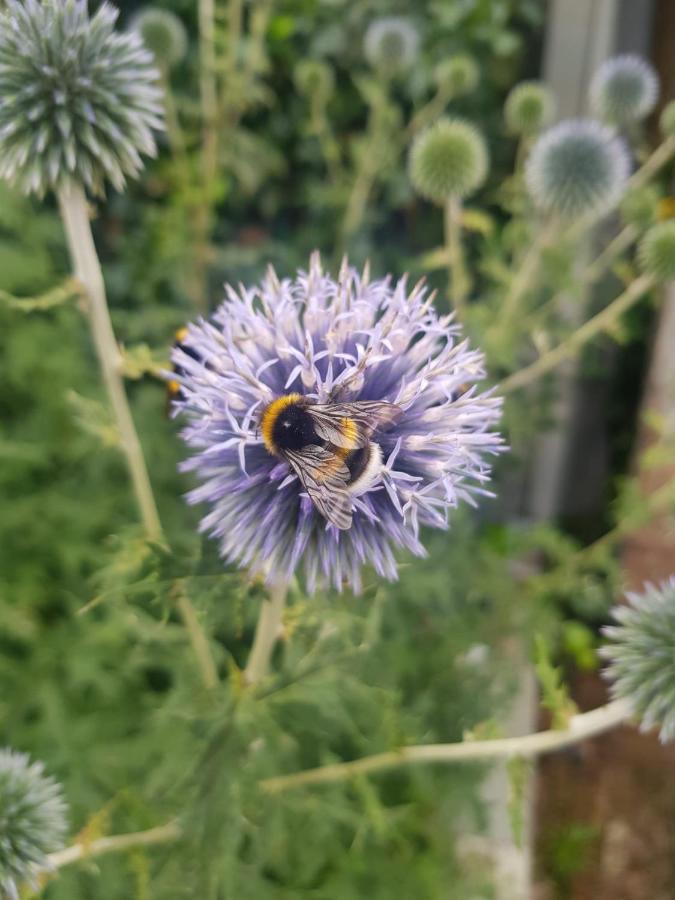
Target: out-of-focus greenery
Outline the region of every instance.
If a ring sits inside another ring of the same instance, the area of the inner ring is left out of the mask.
[[[199,114],[197,4],[176,0],[167,5],[188,28],[189,54],[165,75],[178,124],[140,183],[97,204],[95,226],[117,336],[125,347],[128,390],[157,496],[168,545],[148,546],[136,524],[135,506],[103,397],[86,322],[76,298],[31,314],[0,294],[1,497],[0,538],[0,741],[39,756],[64,783],[75,836],[88,841],[105,834],[149,828],[181,813],[186,837],[175,846],[142,850],[67,869],[46,884],[45,896],[62,900],[165,897],[310,898],[490,897],[490,873],[455,851],[456,836],[484,828],[487,814],[477,797],[482,768],[411,768],[366,779],[270,795],[259,787],[266,777],[414,743],[491,735],[516,679],[510,638],[540,632],[539,664],[554,714],[567,701],[551,656],[594,665],[595,626],[606,614],[618,576],[610,542],[585,548],[550,525],[528,530],[458,514],[449,533],[428,538],[430,558],[403,562],[400,584],[385,587],[372,579],[362,597],[291,597],[278,674],[257,692],[244,689],[242,674],[263,592],[241,574],[224,570],[212,545],[196,536],[197,512],[181,502],[190,481],[176,472],[181,452],[157,372],[165,365],[174,328],[220,301],[222,281],[256,280],[270,261],[285,274],[304,264],[315,247],[334,262],[347,250],[356,264],[369,258],[374,273],[431,273],[432,284],[445,287],[447,261],[442,244],[442,212],[414,198],[405,160],[415,131],[446,111],[468,117],[485,133],[492,157],[487,184],[462,213],[468,267],[485,303],[472,305],[467,326],[486,341],[494,376],[522,363],[522,320],[494,337],[488,329],[508,282],[510,261],[527,247],[533,228],[518,166],[528,142],[507,137],[501,105],[516,80],[535,76],[544,5],[534,0],[422,0],[411,10],[390,0],[282,0],[217,6],[216,43],[223,68],[223,110],[214,178],[204,185]],[[1,190],[0,197],[0,288],[15,296],[35,296],[63,281],[70,271],[56,210]],[[366,65],[362,36],[375,17],[404,13],[420,33],[420,57],[408,71],[384,81]],[[210,642],[221,682],[216,691],[205,691],[177,607],[182,591],[190,597]],[[434,80],[439,64],[460,51],[480,61],[480,84],[468,94],[448,97]],[[546,247],[539,267],[542,284],[576,291],[574,243]],[[534,403],[508,409],[508,437],[520,452],[548,414],[546,386]],[[547,342],[554,342],[567,326],[546,309],[541,283],[525,297]],[[641,506],[627,487],[625,504],[635,518]],[[507,484],[518,463],[504,462],[499,483]],[[122,3],[127,23],[139,6]]]

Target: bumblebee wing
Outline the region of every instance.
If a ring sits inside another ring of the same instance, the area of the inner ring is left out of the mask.
[[[326,448],[316,445],[309,445],[297,451],[291,450],[284,451],[284,456],[297,474],[314,505],[321,515],[341,530],[348,530],[352,523],[352,501],[346,486],[350,476],[348,468],[340,458]]]
[[[322,439],[335,446],[352,449],[366,446],[374,432],[393,423],[401,412],[401,408],[395,404],[376,401],[358,401],[350,403],[311,404],[306,408],[312,417],[316,433]]]

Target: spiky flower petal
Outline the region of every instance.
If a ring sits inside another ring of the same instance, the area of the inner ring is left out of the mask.
[[[457,54],[437,63],[434,69],[434,79],[439,89],[444,90],[452,97],[461,96],[470,93],[476,89],[480,78],[479,68],[474,58],[466,54]]]
[[[639,257],[641,265],[645,272],[653,275],[660,281],[667,281],[675,279],[675,221],[669,220],[655,225],[648,230],[642,240],[639,247]]]
[[[367,60],[373,68],[386,75],[390,75],[404,71],[410,67],[417,58],[419,46],[419,35],[417,30],[410,20],[404,17],[391,16],[378,19],[371,22],[366,31],[364,42],[364,53]]]
[[[542,210],[570,220],[584,215],[599,216],[620,201],[630,169],[629,157],[623,144],[610,128],[592,120],[564,120],[550,129],[538,139],[531,152],[526,165],[525,176],[528,189],[534,201]]]
[[[548,86],[543,83],[535,81],[526,81],[518,84],[511,90],[505,102],[504,115],[508,130],[517,135],[534,135],[550,124],[554,118],[556,105],[554,95]]]
[[[161,67],[170,68],[180,63],[187,53],[188,43],[187,33],[184,25],[177,15],[169,10],[156,7],[146,7],[138,12],[131,21],[131,28],[140,34],[144,44],[152,53],[156,62]]]
[[[395,550],[404,549],[422,556],[421,526],[447,528],[449,509],[484,493],[490,470],[486,457],[500,450],[500,438],[491,431],[500,416],[500,400],[476,387],[484,376],[483,354],[470,349],[449,316],[439,317],[422,285],[409,290],[405,279],[394,284],[388,279],[373,282],[344,266],[337,281],[325,273],[316,254],[307,272],[281,281],[271,271],[260,287],[227,289],[227,298],[211,320],[190,325],[188,336],[172,355],[182,389],[176,407],[190,418],[182,436],[195,453],[182,468],[196,473],[201,485],[188,495],[189,502],[212,505],[201,526],[219,540],[223,558],[275,581],[289,580],[300,566],[310,593],[320,584],[361,588],[361,567],[369,563],[383,578],[394,579],[397,573]],[[396,403],[403,409],[397,420],[378,431],[375,439],[382,452],[382,469],[366,491],[353,499],[353,520],[350,529],[337,532],[316,510],[287,463],[268,454],[256,422],[261,411],[272,399],[295,392],[319,402],[372,400]]]
[[[47,854],[62,847],[66,832],[66,808],[61,789],[57,782],[44,774],[44,766],[40,763],[31,763],[27,755],[7,749],[0,749],[0,897],[18,898],[17,886],[26,881],[31,882],[40,871],[48,867]]]
[[[612,125],[622,126],[642,120],[652,111],[658,99],[659,87],[658,77],[652,66],[644,59],[635,55],[621,55],[607,60],[598,68],[591,82],[590,93],[592,109],[603,120]]]
[[[107,178],[118,190],[124,186],[126,177],[138,175],[142,168],[141,154],[154,155],[156,151],[152,130],[162,127],[162,103],[151,53],[144,47],[137,32],[115,32],[117,11],[105,1],[90,18],[85,0],[53,0],[41,3],[36,0],[8,0],[0,14],[0,175],[26,192],[41,193],[73,180],[97,192]]]
[[[410,176],[414,187],[423,196],[435,203],[442,204],[451,197],[464,198],[478,188],[484,181],[488,170],[488,156],[486,144],[480,132],[470,123],[458,118],[440,120],[420,134],[412,146],[409,163]]]
[[[612,612],[617,624],[608,627],[603,631],[611,643],[600,651],[610,661],[605,674],[612,682],[611,690],[614,697],[626,699],[642,722],[642,731],[659,725],[661,740],[665,742],[675,738],[675,576],[658,585],[647,584],[641,593],[627,593],[627,605],[615,607]]]

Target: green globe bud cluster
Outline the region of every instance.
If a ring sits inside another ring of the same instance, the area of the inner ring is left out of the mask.
[[[659,92],[659,84],[658,77],[652,66],[645,60],[636,55],[621,55],[607,60],[598,68],[591,82],[590,95],[592,109],[597,116],[609,124],[621,127],[643,120],[656,105]]]
[[[25,882],[33,882],[38,873],[48,867],[47,854],[62,848],[66,833],[66,806],[61,789],[57,782],[44,774],[44,768],[41,763],[31,762],[26,755],[7,749],[0,749],[0,897],[18,897],[18,886]]]
[[[444,91],[453,98],[471,93],[477,88],[480,78],[480,74],[478,66],[475,60],[467,54],[457,54],[440,61],[434,68],[434,80],[438,89]]]
[[[543,133],[533,147],[525,166],[525,179],[528,190],[535,204],[544,212],[569,220],[577,219],[583,216],[599,217],[620,201],[628,177],[630,165],[627,151],[612,129],[593,120],[564,120]]]
[[[647,584],[641,593],[627,593],[627,604],[615,607],[612,611],[615,624],[605,628],[604,632],[610,643],[600,651],[609,662],[605,675],[612,682],[611,691],[614,698],[627,701],[635,714],[640,718],[642,731],[660,726],[660,738],[664,742],[675,739],[675,578],[671,578],[658,586]]]
[[[549,126],[555,117],[556,103],[553,93],[545,84],[535,81],[527,81],[516,85],[510,92],[505,102],[504,113],[507,128],[512,134],[520,136],[532,136]]]
[[[620,209],[623,221],[640,229],[645,229],[656,221],[660,200],[659,191],[652,185],[646,185],[640,189],[631,191],[622,201]]]
[[[185,58],[188,46],[187,32],[181,20],[171,11],[155,7],[148,7],[136,13],[131,23],[131,28],[139,33],[145,45],[152,53],[158,66],[165,69],[169,69],[175,66]]]
[[[471,123],[458,118],[440,120],[420,134],[411,147],[409,162],[409,172],[414,187],[419,194],[435,203],[441,205],[451,198],[464,198],[476,190],[485,180],[488,170],[488,153],[485,141],[480,133]]]
[[[107,179],[120,191],[127,177],[138,175],[143,166],[141,154],[152,156],[157,152],[152,130],[163,127],[163,103],[152,53],[144,46],[138,33],[114,31],[118,12],[106,2],[90,17],[85,0],[63,0],[41,3],[36,0],[8,0],[0,12],[0,176],[26,192],[45,193],[49,188],[59,189],[71,180],[99,192]]]
[[[660,281],[666,281],[675,280],[675,220],[670,220],[655,225],[646,232],[639,246],[639,258],[641,266],[646,273],[652,275]]]
[[[410,68],[417,58],[419,49],[419,33],[410,20],[404,17],[392,16],[374,20],[367,28],[364,40],[364,54],[370,65],[377,71],[387,76],[398,74]]]

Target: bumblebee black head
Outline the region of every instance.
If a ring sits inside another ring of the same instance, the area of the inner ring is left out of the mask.
[[[311,415],[308,411],[305,399],[300,394],[289,394],[278,398],[270,403],[263,412],[260,425],[264,443],[266,448],[271,454],[276,455],[285,450],[299,450],[306,445],[320,443],[315,431]]]

